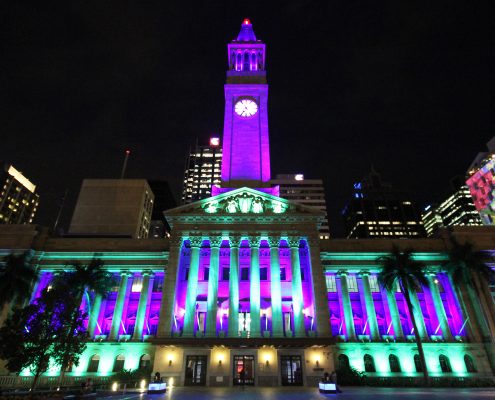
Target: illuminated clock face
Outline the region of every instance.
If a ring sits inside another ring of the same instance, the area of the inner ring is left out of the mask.
[[[256,102],[254,100],[245,98],[240,100],[235,104],[235,113],[241,117],[250,117],[254,115],[258,112],[258,106]]]

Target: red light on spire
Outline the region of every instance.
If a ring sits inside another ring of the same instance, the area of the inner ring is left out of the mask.
[[[249,19],[247,18],[243,20],[243,24],[248,25],[252,24],[251,23]]]
[[[126,150],[125,153],[127,155],[131,154],[130,153],[130,150]]]

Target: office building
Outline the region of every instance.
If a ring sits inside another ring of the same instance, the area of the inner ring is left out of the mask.
[[[380,174],[373,170],[361,181],[354,184],[353,197],[347,204],[342,212],[344,219],[348,238],[417,238],[425,236],[423,225],[415,203],[408,195],[395,189],[388,183],[382,181]]]
[[[313,207],[321,211],[325,214],[323,221],[319,229],[320,235],[320,239],[329,239],[330,235],[325,197],[324,185],[322,179],[308,179],[302,174],[277,174],[275,179],[271,180],[272,185],[278,185],[279,189],[280,197],[299,203],[306,206]]]
[[[206,198],[212,195],[212,186],[220,184],[221,178],[222,150],[219,137],[210,137],[208,144],[197,144],[191,148],[188,157],[185,170],[182,198],[182,203],[186,204]]]
[[[82,184],[69,229],[69,235],[121,235],[139,239],[148,237],[154,201],[154,195],[147,181],[143,179],[85,179]]]
[[[436,232],[438,228],[457,226],[472,226],[483,225],[480,216],[474,205],[469,189],[466,185],[462,185],[452,194],[448,198],[438,205],[433,205],[427,206],[421,216],[422,220],[427,236],[431,236]]]
[[[149,234],[148,238],[162,238],[170,235],[170,227],[164,216],[163,211],[176,207],[177,205],[169,185],[167,181],[155,180],[148,180],[148,183],[153,193],[154,198]]]
[[[32,223],[39,204],[39,196],[36,192],[36,186],[11,164],[5,163],[0,163],[0,224],[28,224]]]

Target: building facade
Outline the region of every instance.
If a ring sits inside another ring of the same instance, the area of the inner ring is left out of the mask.
[[[260,116],[266,114],[267,85],[260,71],[264,71],[264,44],[256,40],[249,20],[244,20],[238,39],[229,45],[229,58],[234,74],[228,74],[228,84],[241,86],[226,89],[230,122],[226,120],[226,136],[230,136],[228,156],[233,165],[247,163],[252,169],[222,167],[222,186],[217,195],[166,211],[165,216],[171,227],[170,239],[102,238],[56,238],[33,228],[33,232],[0,230],[0,247],[6,252],[32,250],[34,263],[41,273],[34,290],[33,299],[48,285],[55,274],[74,261],[86,263],[95,258],[101,259],[119,282],[104,299],[89,292],[81,306],[87,313],[86,327],[90,340],[79,364],[65,375],[69,383],[90,377],[97,381],[110,381],[113,374],[122,370],[149,366],[172,385],[231,386],[242,384],[261,386],[296,385],[315,386],[324,374],[346,365],[365,371],[370,379],[405,379],[421,382],[411,320],[401,292],[387,293],[377,285],[376,276],[380,268],[377,258],[389,252],[393,245],[415,248],[414,256],[428,265],[428,282],[413,298],[430,375],[437,378],[482,379],[493,380],[495,323],[494,304],[487,285],[479,300],[454,287],[441,267],[446,258],[448,239],[389,240],[320,240],[319,229],[324,218],[323,211],[278,196],[277,189],[270,186],[267,128]],[[473,241],[478,249],[493,254],[493,229],[479,226],[479,230],[457,233],[458,242]],[[248,128],[250,133],[259,138],[253,159],[241,158],[239,152],[245,151],[241,133]],[[58,375],[59,371],[52,368],[45,379]]]
[[[479,213],[483,224],[488,225],[493,225],[495,221],[495,136],[487,144],[488,152],[479,153],[469,168],[467,175],[466,185],[468,186],[475,206]]]
[[[354,184],[353,196],[342,211],[348,238],[419,238],[425,236],[423,224],[415,202],[402,192],[393,189],[391,185],[382,181],[380,175],[373,169],[370,174],[361,181]]]
[[[219,137],[211,137],[207,145],[201,145],[197,143],[190,151],[187,160],[184,176],[182,199],[182,204],[186,204],[206,198],[211,196],[212,185],[220,185],[221,176],[222,154],[222,148]]]
[[[150,228],[154,199],[154,195],[146,179],[85,179],[82,184],[69,229],[69,234],[76,235],[122,235],[139,239],[148,237]]]
[[[19,171],[9,164],[5,163],[0,163],[0,224],[28,224],[32,223],[39,204],[39,196],[36,192],[36,186],[30,181]]]
[[[327,212],[323,180],[319,179],[305,179],[304,174],[277,174],[275,179],[271,180],[272,185],[279,186],[280,197],[311,207],[318,209],[324,213],[324,218],[319,229],[320,235],[320,239],[329,239],[330,235]]]

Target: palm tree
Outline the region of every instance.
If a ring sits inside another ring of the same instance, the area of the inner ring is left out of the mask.
[[[487,285],[491,278],[495,276],[495,272],[486,263],[488,257],[483,253],[479,251],[475,251],[472,243],[466,242],[461,244],[451,235],[450,240],[451,245],[448,252],[448,260],[443,266],[450,276],[458,293],[458,297],[464,309],[464,315],[477,315],[480,317],[474,320],[474,324],[478,324],[481,329],[482,340],[489,341],[489,328],[484,321],[491,321],[491,319],[486,317],[483,313],[489,313],[495,316],[495,305]],[[469,300],[470,304],[465,304],[466,293]],[[495,328],[493,325],[491,328],[495,334]],[[470,307],[475,308],[470,312]]]
[[[19,254],[11,254],[5,257],[2,261],[3,266],[0,267],[0,308],[2,308],[2,312],[0,321],[0,325],[4,321],[8,314],[10,309],[10,305],[19,306],[23,304],[30,296],[33,282],[37,279],[38,273],[34,267],[30,264],[30,252],[26,252]]]
[[[378,276],[378,280],[382,287],[390,293],[394,293],[398,284],[406,302],[414,329],[415,338],[422,366],[425,385],[429,384],[428,374],[424,352],[420,334],[417,327],[411,295],[417,292],[422,286],[427,286],[428,282],[424,272],[425,264],[414,259],[412,249],[408,249],[401,251],[395,244],[389,255],[378,257],[377,260],[381,265],[381,270]]]
[[[72,322],[67,330],[67,338],[66,342],[70,344],[69,335],[74,335],[74,331],[76,327],[79,314],[79,308],[85,295],[90,298],[89,293],[92,292],[96,296],[106,297],[107,294],[111,287],[115,286],[115,281],[111,273],[110,273],[103,268],[103,262],[99,259],[94,258],[88,265],[82,265],[79,263],[74,263],[70,265],[70,269],[56,276],[52,284],[52,289],[62,296],[69,296],[73,301],[74,306]],[[67,352],[67,356],[63,355],[61,365],[61,372],[59,380],[59,386],[63,379],[67,368],[74,360],[70,357],[71,352]],[[92,309],[88,303],[88,315]]]

